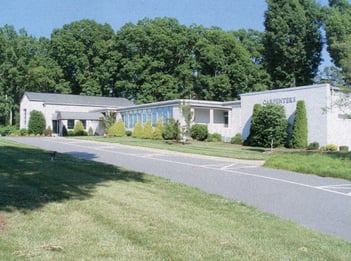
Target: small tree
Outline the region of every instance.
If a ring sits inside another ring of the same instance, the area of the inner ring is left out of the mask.
[[[141,122],[139,120],[135,125],[132,133],[132,137],[137,138],[142,138],[143,136],[143,127]]]
[[[255,104],[253,109],[253,113],[251,118],[250,131],[249,135],[246,140],[244,145],[255,146],[253,145],[257,143],[257,138],[258,132],[257,125],[256,123],[259,111],[262,109],[262,105],[258,104]]]
[[[80,121],[77,121],[74,127],[73,132],[75,136],[85,136],[86,134],[83,123],[79,120]]]
[[[170,118],[169,120],[168,118],[167,124],[165,124],[162,135],[165,140],[175,140],[179,141],[180,139],[180,126],[179,122],[172,118]]]
[[[152,139],[153,137],[153,128],[150,121],[147,121],[143,127],[143,138],[146,139]]]
[[[308,134],[307,119],[305,103],[303,100],[297,102],[295,116],[293,125],[291,138],[289,143],[289,147],[294,148],[306,148],[308,144]]]
[[[32,111],[31,111],[29,120],[28,125],[28,130],[29,134],[36,134],[34,135],[41,134],[39,135],[43,134],[44,131],[46,126],[46,121],[44,116],[42,112],[34,110]]]
[[[262,109],[258,111],[257,116],[254,122],[252,127],[255,131],[255,135],[252,140],[252,146],[269,147],[273,148],[274,147],[280,146],[285,144],[287,136],[287,132],[288,122],[285,116],[285,111],[283,106],[279,105],[272,104],[268,104],[267,106],[262,107]]]
[[[153,131],[153,139],[157,140],[161,140],[163,139],[162,135],[163,129],[163,125],[162,121],[158,120],[156,123],[156,125]]]
[[[126,135],[126,132],[124,123],[122,119],[119,119],[118,121],[111,126],[108,130],[108,135],[114,137],[112,136],[118,137],[122,137]]]

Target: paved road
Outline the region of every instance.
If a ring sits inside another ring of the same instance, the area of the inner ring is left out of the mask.
[[[286,171],[274,170],[261,167],[258,162],[252,162],[200,156],[149,149],[145,149],[115,144],[92,142],[60,138],[7,138],[23,143],[36,146],[47,150],[51,150],[101,162],[117,165],[128,169],[156,175],[199,188],[210,193],[219,194],[232,199],[244,202],[264,211],[295,222],[315,230],[342,238],[351,242],[351,182],[340,179],[324,178],[311,175],[304,175]]]

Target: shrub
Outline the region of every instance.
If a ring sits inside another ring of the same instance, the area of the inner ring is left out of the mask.
[[[150,121],[147,121],[143,127],[144,131],[143,132],[143,136],[141,136],[145,139],[152,139],[153,137],[153,128]]]
[[[137,138],[142,138],[143,134],[143,127],[140,121],[138,121],[135,125],[132,133],[132,137]]]
[[[326,147],[326,151],[337,151],[338,150],[338,146],[335,144],[327,144]]]
[[[266,147],[277,147],[286,144],[288,122],[285,116],[285,110],[283,106],[274,104],[269,104],[258,110],[257,114],[253,120],[252,118],[252,125],[250,130],[253,132],[250,138],[249,145],[253,146]]]
[[[124,123],[122,119],[120,119],[112,125],[108,130],[108,136],[115,137],[122,137],[126,135],[126,132]]]
[[[171,118],[169,119],[168,119],[166,124],[165,124],[163,128],[162,135],[165,140],[175,140],[179,141],[180,139],[180,126],[179,122],[172,118]]]
[[[256,120],[257,122],[258,112],[262,109],[262,105],[260,104],[255,104],[253,108],[253,113],[251,118],[250,127],[250,132],[245,142],[245,145],[252,146],[254,146],[256,142],[257,131],[257,127]]]
[[[340,146],[339,149],[339,151],[344,152],[348,152],[349,151],[349,147],[347,146]]]
[[[20,136],[27,136],[28,134],[28,130],[26,129],[20,129]]]
[[[45,129],[43,133],[45,137],[46,136],[52,136],[52,131],[50,127],[49,125],[49,127]]]
[[[87,136],[87,133],[85,132],[83,123],[81,121],[77,121],[75,125],[73,130],[74,136]]]
[[[156,122],[156,125],[153,132],[153,139],[156,140],[161,140],[163,139],[162,135],[163,129],[163,125],[162,120],[161,122],[160,120]]]
[[[239,144],[239,145],[243,143],[242,135],[239,133],[238,133],[233,137],[231,139],[231,144]]]
[[[217,133],[212,133],[214,134],[208,134],[208,136],[206,140],[209,142],[217,142],[222,141],[222,137],[221,134]]]
[[[0,136],[8,136],[16,132],[16,127],[14,126],[8,125],[6,126],[0,126]]]
[[[308,151],[309,150],[318,150],[320,146],[318,142],[313,142],[311,143],[307,146]]]
[[[202,141],[206,139],[208,135],[208,127],[207,125],[199,124],[194,124],[190,129],[190,134],[193,139],[197,140]]]
[[[91,127],[89,127],[88,132],[88,136],[93,136],[94,134],[93,128]]]
[[[296,107],[294,122],[292,127],[292,131],[291,138],[289,142],[289,147],[294,148],[305,148],[307,147],[308,137],[307,120],[305,102],[303,101],[298,101]]]
[[[46,123],[45,118],[42,112],[34,110],[32,111],[31,111],[29,120],[28,125],[28,133],[31,134],[37,135],[38,134],[42,135],[45,129],[46,125]]]
[[[125,133],[127,134],[125,135],[129,137],[132,136],[132,131],[128,130],[127,129]]]

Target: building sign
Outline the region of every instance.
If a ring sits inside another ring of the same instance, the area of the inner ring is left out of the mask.
[[[268,99],[263,100],[263,105],[274,104],[282,105],[285,104],[296,103],[296,97],[288,97],[284,98],[280,98]]]

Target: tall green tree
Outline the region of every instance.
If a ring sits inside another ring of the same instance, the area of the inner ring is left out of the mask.
[[[76,94],[107,96],[113,93],[116,63],[118,59],[118,54],[113,49],[113,44],[115,33],[109,24],[99,24],[92,20],[81,20],[64,25],[62,29],[55,29],[51,35],[51,48],[50,55],[62,68],[64,75],[64,79],[70,83],[71,93]]]
[[[292,133],[291,138],[289,142],[289,147],[294,148],[306,148],[308,144],[308,131],[307,118],[307,114],[305,104],[305,102],[301,100],[297,102],[294,121],[292,129]]]
[[[327,38],[328,51],[333,61],[337,67],[341,68],[343,79],[343,84],[346,85],[351,86],[351,4],[346,0],[329,0],[330,7],[326,9],[325,29]]]
[[[272,89],[312,84],[313,80],[317,73],[321,60],[321,53],[323,45],[321,32],[322,20],[322,14],[320,6],[313,0],[266,0],[269,9],[265,12],[265,35],[263,40],[265,49],[264,52],[264,59],[273,84]]]

